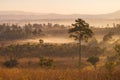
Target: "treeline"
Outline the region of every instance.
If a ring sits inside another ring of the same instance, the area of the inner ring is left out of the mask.
[[[113,24],[113,26],[112,27],[108,26],[104,28],[96,28],[92,27],[93,32],[97,35],[101,34],[102,35],[103,35],[109,32],[112,32],[116,35],[120,35],[120,24]]]
[[[0,27],[0,40],[6,40],[21,39],[35,37],[43,35],[58,33],[58,34],[62,32],[60,31],[65,32],[62,30],[66,30],[66,28],[70,27],[68,26],[56,24],[49,23],[47,24],[26,24],[22,26],[20,26],[16,24],[11,24],[13,25],[7,24],[1,24]]]
[[[0,56],[6,57],[4,56],[11,57],[15,57],[19,58],[28,57],[42,57],[46,56],[49,57],[76,57],[78,54],[78,50],[79,50],[77,45],[76,43],[58,44],[41,43],[35,43],[37,44],[33,43],[35,44],[31,43],[31,44],[29,43],[25,43],[27,44],[21,44],[23,45],[16,44],[3,47],[0,47]],[[97,41],[92,41],[90,42],[86,45],[82,45],[82,49],[83,55],[81,56],[86,57],[87,57],[95,55],[98,56],[102,54],[103,54],[104,50],[103,49],[99,47],[98,43],[95,42]]]
[[[0,40],[10,40],[21,39],[25,39],[35,37],[45,36],[49,35],[54,36],[63,36],[61,37],[66,36],[68,36],[68,29],[72,26],[68,26],[57,24],[48,23],[46,24],[26,24],[22,26],[15,24],[10,24],[12,25],[8,24],[1,24],[0,27]],[[114,24],[114,26],[112,27],[99,28],[91,27],[91,28],[93,31],[95,35],[103,35],[109,33],[107,32],[111,32],[115,34],[113,35],[119,35],[120,33],[120,24]]]
[[[23,26],[21,26],[13,24],[11,25],[7,24],[3,24],[1,25],[0,26],[0,40],[7,40],[20,39],[26,38],[34,36],[40,36],[42,32],[41,28],[37,27],[33,26],[35,25],[27,24]]]

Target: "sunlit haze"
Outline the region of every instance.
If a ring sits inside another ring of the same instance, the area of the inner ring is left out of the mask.
[[[0,11],[23,11],[32,12],[47,13],[52,13],[67,14],[99,14],[108,13],[116,11],[120,9],[120,0],[0,0]]]

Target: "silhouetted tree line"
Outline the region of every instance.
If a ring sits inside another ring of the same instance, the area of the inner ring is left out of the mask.
[[[59,36],[57,35],[61,36],[68,35],[68,29],[72,26],[68,26],[57,24],[48,23],[46,24],[26,24],[22,26],[15,24],[9,25],[11,24],[1,24],[0,27],[0,40],[7,40],[11,39],[9,40],[16,39],[22,39],[34,37],[41,36],[50,35],[55,36]],[[102,35],[107,34],[109,32],[115,33],[113,34],[115,35],[119,35],[120,33],[120,24],[114,24],[114,25],[113,27],[97,28],[90,27],[94,33],[96,35],[100,35],[98,34]]]
[[[97,35],[99,34],[103,35],[108,33],[111,32],[115,34],[116,35],[120,35],[120,24],[113,24],[113,26],[109,27],[102,28],[98,28],[92,27],[93,32]]]
[[[22,26],[20,26],[16,24],[8,25],[10,24],[1,24],[0,27],[0,40],[14,39],[18,39],[27,38],[34,37],[42,35],[56,33],[57,30],[58,34],[60,32],[61,34],[61,31],[67,28],[66,26],[57,24],[47,23],[49,24],[26,24]]]
[[[23,26],[16,25],[14,24],[10,25],[6,24],[2,24],[1,26],[0,24],[0,39],[4,39],[2,40],[7,39],[18,39],[27,38],[33,36],[40,36],[42,31],[41,28],[37,28],[33,26],[35,25],[27,24]]]

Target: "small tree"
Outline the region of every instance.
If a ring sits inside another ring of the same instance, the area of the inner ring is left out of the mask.
[[[99,60],[99,57],[94,56],[87,59],[87,61],[91,63],[94,67],[96,70],[96,64]]]
[[[40,44],[43,44],[44,42],[41,38],[39,41]]]
[[[73,28],[69,29],[70,37],[74,37],[76,41],[77,40],[78,41],[79,49],[79,67],[81,63],[81,53],[82,49],[81,51],[82,47],[81,49],[82,42],[83,40],[87,41],[88,39],[88,38],[92,37],[93,33],[89,26],[89,24],[85,22],[85,21],[81,19],[77,19],[76,21],[75,19],[75,24],[72,24]]]

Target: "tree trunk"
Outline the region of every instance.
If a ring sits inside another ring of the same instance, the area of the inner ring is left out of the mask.
[[[79,68],[81,65],[81,40],[79,40],[79,46],[78,44],[79,48]]]
[[[97,64],[93,65],[95,70],[96,70],[96,65]]]

